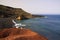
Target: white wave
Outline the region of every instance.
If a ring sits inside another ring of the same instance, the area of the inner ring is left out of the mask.
[[[17,28],[24,26],[27,26],[25,24],[17,23],[13,20],[11,21],[16,25],[13,25]]]

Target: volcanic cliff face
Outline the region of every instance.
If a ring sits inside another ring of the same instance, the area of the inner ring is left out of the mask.
[[[32,17],[33,16],[29,13],[20,8],[15,8],[7,6],[1,5],[0,6],[0,18],[13,18],[11,19],[15,18],[15,19],[20,16],[21,20],[24,19],[28,19]]]
[[[5,29],[1,31],[0,32],[0,40],[46,40],[48,39],[44,37],[40,35],[39,35],[36,33],[28,29],[26,29],[22,28],[24,29],[17,28],[19,29],[15,28],[8,28],[10,29]]]

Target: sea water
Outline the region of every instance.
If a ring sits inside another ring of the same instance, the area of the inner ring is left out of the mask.
[[[48,17],[46,18],[33,18],[28,20],[16,21],[18,22],[26,25],[25,29],[26,28],[31,29],[33,31],[37,32],[37,33],[42,35],[48,38],[48,40],[60,40],[60,15],[44,15]]]

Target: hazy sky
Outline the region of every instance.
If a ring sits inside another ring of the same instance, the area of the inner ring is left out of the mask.
[[[14,7],[21,8],[28,12],[35,14],[37,13],[40,14],[38,13],[43,14],[60,14],[60,0],[0,0],[0,4],[1,4]]]

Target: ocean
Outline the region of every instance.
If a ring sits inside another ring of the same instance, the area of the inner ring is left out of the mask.
[[[23,28],[25,28],[30,29],[35,32],[37,32],[37,33],[42,35],[48,38],[48,40],[60,40],[60,15],[45,15],[43,15],[48,17],[46,18],[32,18],[28,20],[26,20],[16,21],[18,22],[26,25],[27,26]]]

